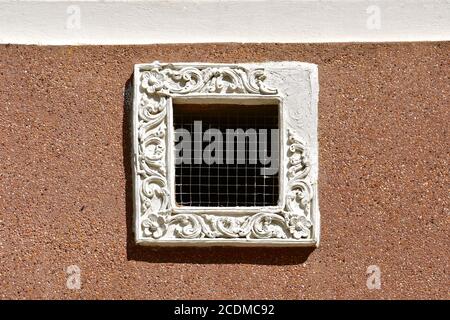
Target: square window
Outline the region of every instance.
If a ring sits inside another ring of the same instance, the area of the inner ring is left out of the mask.
[[[261,202],[260,206],[276,206],[279,198],[278,172],[265,176],[264,182],[271,188],[264,188],[259,182],[251,195],[244,187],[262,179],[262,169],[266,167],[267,158],[260,155],[271,154],[267,148],[271,146],[266,144],[260,146],[265,149],[260,151],[258,141],[263,139],[267,141],[271,138],[266,136],[273,130],[279,130],[279,105],[275,104],[254,105],[224,104],[178,104],[176,99],[173,103],[173,127],[176,139],[174,147],[177,151],[175,155],[175,184],[180,184],[185,178],[185,172],[179,172],[178,168],[190,171],[191,179],[183,184],[183,188],[188,188],[189,183],[201,183],[200,193],[191,193],[187,202],[183,201],[180,193],[175,192],[175,200],[178,205],[189,206],[216,207],[218,201],[219,207],[242,206],[254,206],[253,193],[268,194]],[[224,191],[211,201],[211,193],[216,190],[210,186],[218,187]],[[273,157],[270,161],[277,162],[272,166],[279,167],[279,157]],[[279,137],[276,141],[271,141],[278,150],[275,154],[279,154]],[[200,158],[202,164],[194,164],[200,162],[193,160]],[[200,137],[202,144],[196,143]],[[260,139],[258,135],[265,136]]]
[[[320,220],[317,195],[318,163],[317,122],[318,86],[317,65],[296,62],[285,62],[254,64],[200,64],[178,63],[165,64],[156,63],[135,65],[133,119],[133,172],[135,207],[135,234],[137,243],[149,245],[212,245],[317,246],[320,238]]]

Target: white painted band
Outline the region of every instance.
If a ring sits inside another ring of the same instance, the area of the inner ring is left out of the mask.
[[[275,42],[290,43],[412,41],[441,41],[450,40],[450,0],[382,0],[378,1],[358,0],[298,0],[294,1],[274,0],[229,0],[143,1],[137,0],[87,1],[21,1],[0,0],[0,43],[67,45],[88,44],[139,44],[172,43],[239,42]]]

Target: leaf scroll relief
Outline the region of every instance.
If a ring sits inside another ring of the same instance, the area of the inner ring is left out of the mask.
[[[177,67],[173,65],[154,62],[149,70],[140,72],[138,119],[138,163],[140,207],[138,221],[142,238],[151,239],[199,239],[203,238],[224,239],[236,238],[259,239],[279,238],[284,239],[300,239],[309,238],[312,225],[310,218],[310,205],[312,197],[312,189],[308,177],[310,169],[306,145],[290,131],[288,135],[288,146],[287,191],[284,208],[280,211],[263,210],[259,213],[234,216],[215,214],[180,213],[173,214],[169,199],[170,195],[167,182],[166,163],[167,133],[167,120],[166,116],[168,100],[172,94],[209,93],[244,94],[262,94],[267,95],[276,94],[277,90],[266,85],[266,76],[263,69],[250,70],[235,66]]]

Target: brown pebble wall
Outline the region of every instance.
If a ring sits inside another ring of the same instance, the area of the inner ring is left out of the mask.
[[[368,44],[267,44],[253,45],[231,44],[124,46],[82,46],[52,47],[0,45],[0,298],[112,299],[213,299],[310,299],[314,298],[369,299],[449,298],[449,275],[450,239],[449,202],[450,42],[438,43]],[[296,60],[319,64],[320,91],[319,112],[319,193],[322,228],[321,247],[314,250],[298,248],[168,248],[157,249],[136,247],[131,236],[131,187],[127,104],[124,98],[124,91],[131,76],[134,64],[154,61],[232,62]],[[66,289],[66,267],[77,264],[81,269],[82,285],[80,290]],[[381,268],[381,290],[368,290],[366,270],[372,264]]]

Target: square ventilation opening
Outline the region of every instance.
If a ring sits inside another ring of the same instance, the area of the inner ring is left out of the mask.
[[[181,207],[255,207],[276,206],[279,202],[279,173],[280,163],[279,112],[279,105],[277,101],[263,101],[257,100],[257,105],[248,102],[244,104],[221,104],[179,103],[175,100],[173,106],[173,123],[175,135],[175,203]]]

